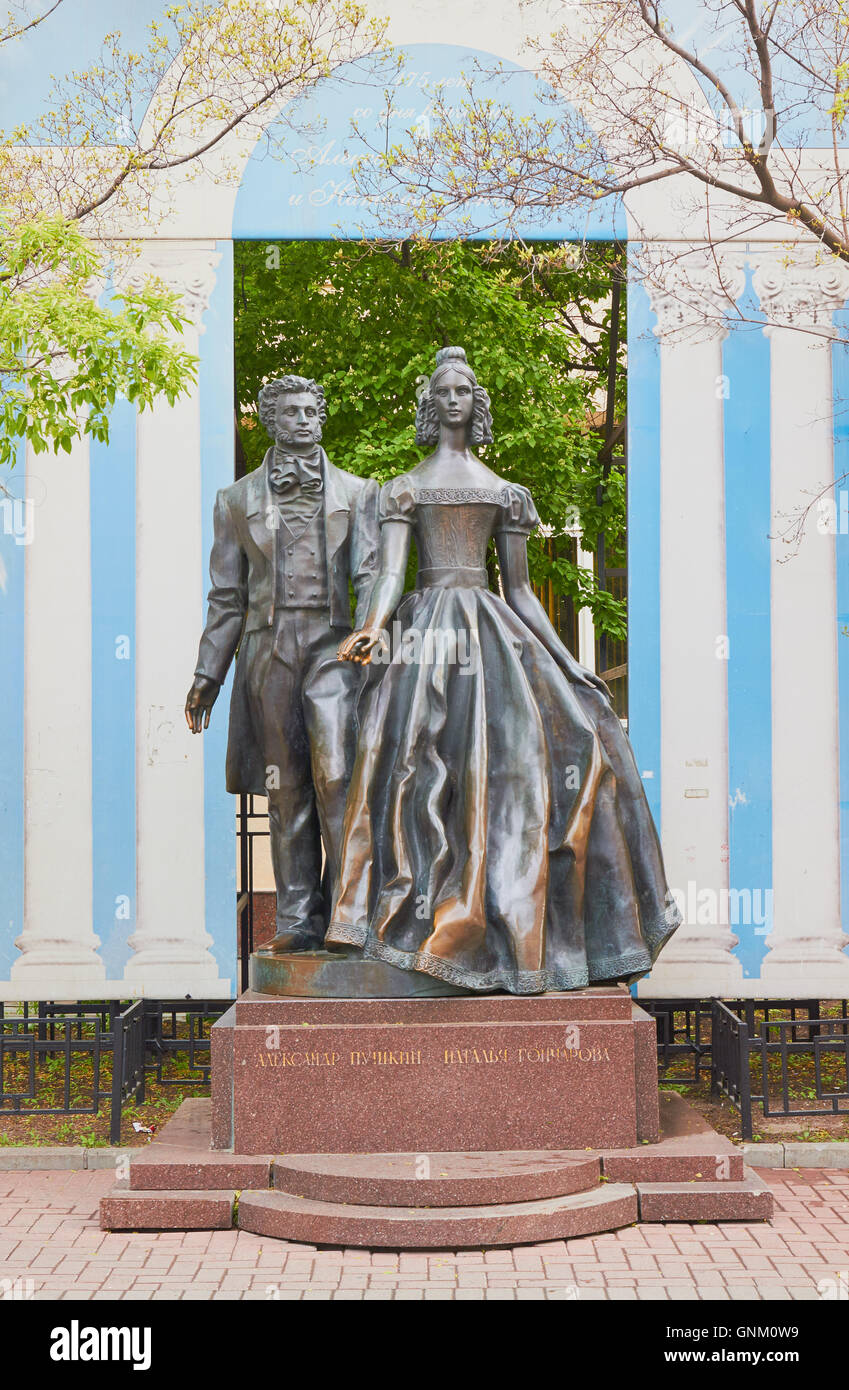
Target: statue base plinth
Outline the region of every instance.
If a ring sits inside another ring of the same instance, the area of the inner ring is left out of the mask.
[[[336,999],[421,998],[467,996],[469,992],[415,971],[407,971],[378,960],[365,959],[358,949],[347,947],[335,951],[291,952],[276,955],[262,950],[252,953],[249,963],[250,991],[269,996]]]
[[[632,1000],[624,985],[532,996],[498,994],[435,998],[360,998],[281,997],[247,991],[213,1028],[212,1081],[215,1144],[245,1153],[433,1151],[565,1148],[632,1144],[657,1136],[655,1024]]]
[[[131,1160],[129,1184],[117,1187],[101,1202],[101,1227],[118,1230],[238,1228],[275,1238],[318,1244],[375,1248],[467,1248],[561,1239],[611,1230],[635,1221],[769,1220],[773,1196],[760,1179],[743,1168],[742,1155],[675,1094],[658,1096],[655,1025],[621,985],[537,996],[342,999],[246,993],[212,1028],[212,1100],[186,1100],[159,1137]]]

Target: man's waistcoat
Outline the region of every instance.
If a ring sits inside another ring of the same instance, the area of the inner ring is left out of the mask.
[[[276,540],[276,602],[277,606],[327,608],[329,603],[327,575],[324,493],[322,493],[317,507],[304,528],[293,533],[285,521],[280,517]]]

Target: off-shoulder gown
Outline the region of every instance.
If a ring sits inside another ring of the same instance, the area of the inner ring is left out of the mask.
[[[680,920],[666,886],[658,838],[628,739],[605,693],[575,678],[582,670],[565,651],[558,660],[489,586],[485,565],[487,542],[500,531],[533,532],[539,520],[529,491],[512,483],[496,489],[424,488],[407,473],[386,484],[381,493],[381,521],[403,521],[413,528],[419,560],[416,591],[403,598],[394,617],[406,636],[392,659],[370,680],[361,703],[358,751],[347,803],[341,863],[326,941],[360,946],[366,955],[473,990],[501,989],[520,994],[573,989],[601,981],[631,980],[646,972]]]

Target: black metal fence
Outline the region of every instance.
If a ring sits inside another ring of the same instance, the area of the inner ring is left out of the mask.
[[[120,1143],[122,1111],[127,1104],[145,1102],[147,1086],[188,1087],[208,1085],[210,1074],[210,1027],[230,1007],[231,1001],[163,1001],[48,1003],[0,1006],[0,1116],[97,1116],[108,1106],[111,1143]],[[725,1095],[740,1112],[742,1138],[752,1139],[755,1107],[766,1117],[812,1119],[849,1115],[849,1006],[840,1000],[837,1013],[826,1014],[817,1000],[640,1000],[640,1005],[656,1019],[660,1084],[698,1084],[709,1078],[712,1093]],[[792,1058],[807,1054],[813,1063],[803,1105],[799,1103],[792,1071]],[[180,1057],[189,1074],[174,1075],[174,1064]]]
[[[242,793],[238,798],[237,821],[237,844],[239,867],[239,892],[237,898],[237,936],[239,963],[240,991],[245,991],[248,987],[249,958],[254,946],[255,913],[254,909],[255,875],[255,840],[269,836],[267,798]]]
[[[35,1015],[26,1004],[19,1016],[7,1017],[0,1006],[0,1114],[57,1115],[97,1115],[103,1102],[113,1101],[113,1087],[103,1085],[104,1054],[111,1049],[117,1005],[97,1006],[90,1011],[81,1006],[73,1007],[68,1016],[60,1017],[40,1005]],[[83,1058],[92,1065],[86,1096],[75,1096],[76,1087],[73,1069],[74,1058]],[[49,1086],[54,1103],[39,1105],[35,1104]]]
[[[120,1141],[123,1105],[132,1098],[138,1103],[143,1103],[145,1098],[145,1025],[144,1001],[138,999],[122,1012],[115,1015],[111,1037],[112,1047],[112,1080],[110,1102],[110,1142],[117,1145]]]
[[[747,1023],[721,1001],[713,1000],[711,1010],[711,1054],[710,1061],[711,1093],[721,1092],[739,1109],[741,1118],[741,1134],[744,1139],[751,1139],[753,1131],[752,1119],[751,1071],[749,1063],[749,1031]]]
[[[114,1001],[65,1005],[53,1002],[21,1005],[15,1014],[0,1002],[0,1116],[98,1116],[108,1105],[110,1118],[110,1143],[120,1144],[122,1111],[129,1102],[144,1103],[148,1082],[167,1087],[190,1087],[209,1083],[210,1026],[230,1007],[230,1001],[160,1001],[138,1000],[128,1003]],[[181,1054],[187,1055],[190,1075],[168,1075],[168,1063]]]
[[[145,1000],[144,1005],[144,1069],[146,1077],[165,1087],[209,1084],[210,1075],[210,1027],[230,1007],[230,1003],[194,1001],[190,1006],[184,1001],[173,1003]],[[185,1056],[187,1067],[195,1075],[177,1077],[167,1074],[168,1064],[181,1054]]]
[[[673,1000],[641,1001],[640,1005],[655,1017],[658,1033],[658,1059],[661,1084],[697,1084],[709,1074],[712,1093],[725,1095],[740,1111],[742,1138],[752,1139],[755,1107],[759,1107],[764,1117],[813,1120],[849,1114],[849,1008],[846,1001],[837,1001],[837,1014],[825,1015],[820,1000]],[[807,1055],[814,1062],[803,1106],[793,1097],[798,1088],[791,1074],[792,1058]],[[683,1060],[690,1060],[691,1066],[682,1069]]]
[[[672,1063],[679,1064],[674,1079],[677,1084],[699,1083],[703,1071],[710,1068],[710,1026],[711,1002],[688,999],[638,1000],[639,1006],[654,1017],[657,1029],[658,1063],[661,1080]],[[691,1065],[685,1072],[679,1065],[685,1059]]]

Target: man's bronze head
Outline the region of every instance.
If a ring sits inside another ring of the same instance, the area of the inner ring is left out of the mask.
[[[295,375],[287,375],[267,383],[259,392],[258,407],[260,421],[276,443],[304,448],[320,442],[327,411],[323,388],[313,380]]]

